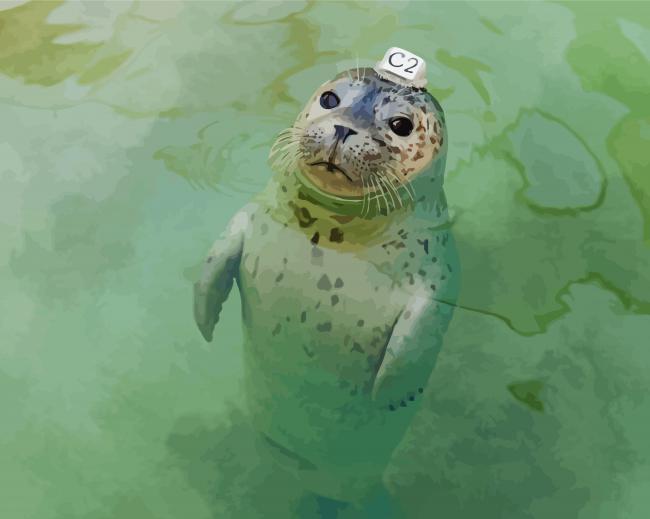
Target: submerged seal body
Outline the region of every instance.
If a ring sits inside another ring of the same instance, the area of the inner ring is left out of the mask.
[[[207,257],[201,280],[195,284],[195,319],[205,338],[210,341],[222,305],[236,280],[241,296],[244,331],[245,385],[253,421],[267,444],[284,462],[299,471],[307,487],[320,494],[343,500],[354,500],[375,484],[410,422],[425,389],[450,320],[458,288],[458,260],[447,216],[446,201],[442,186],[446,146],[445,120],[440,104],[425,90],[401,86],[377,75],[371,68],[342,74],[318,89],[292,127],[281,134],[271,153],[276,173],[265,192],[236,214]]]

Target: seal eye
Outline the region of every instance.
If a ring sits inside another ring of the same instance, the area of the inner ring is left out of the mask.
[[[325,109],[330,109],[334,108],[339,105],[340,101],[338,97],[334,92],[330,91],[326,91],[321,95],[320,100],[320,105]]]
[[[413,128],[413,124],[408,118],[404,117],[397,117],[389,120],[389,125],[392,131],[399,136],[403,137],[407,136],[412,132]]]

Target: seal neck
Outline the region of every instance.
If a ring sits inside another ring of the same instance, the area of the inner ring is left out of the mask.
[[[433,227],[446,224],[448,219],[447,204],[443,189],[444,156],[434,161],[427,170],[414,179],[410,190],[402,189],[398,191],[400,198],[396,201],[394,193],[392,198],[388,195],[372,202],[358,198],[348,198],[329,195],[316,188],[299,172],[290,171],[276,172],[268,186],[266,203],[272,207],[276,213],[287,211],[286,215],[289,219],[297,206],[308,206],[312,213],[317,212],[322,217],[327,217],[339,221],[350,222],[356,220],[365,227],[377,223],[377,227],[384,227],[387,220],[400,220],[411,214],[415,213]]]

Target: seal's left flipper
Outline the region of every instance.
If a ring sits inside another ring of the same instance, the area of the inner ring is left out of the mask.
[[[201,278],[194,286],[194,318],[203,336],[209,343],[212,339],[213,330],[218,320],[221,308],[229,294],[239,267],[244,238],[244,233],[248,223],[248,213],[242,209],[232,220],[220,239],[215,242],[205,261]]]
[[[374,401],[391,409],[403,408],[419,397],[434,367],[442,345],[443,337],[453,314],[454,306],[437,300],[429,295],[414,295],[397,320],[387,345],[373,384],[372,397]]]

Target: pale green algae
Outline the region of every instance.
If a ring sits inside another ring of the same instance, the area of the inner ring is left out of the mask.
[[[276,133],[289,124],[314,88],[344,68],[374,63],[390,45],[406,47],[427,59],[430,89],[445,107],[450,135],[446,188],[463,266],[463,294],[422,410],[397,453],[388,475],[391,488],[410,517],[513,517],[646,518],[650,507],[647,424],[650,420],[647,338],[650,334],[650,117],[648,104],[650,7],[642,2],[555,3],[297,2],[242,4],[219,2],[66,3],[33,2],[0,11],[0,454],[0,518],[314,517],[316,512],[300,500],[299,484],[261,458],[241,410],[241,335],[237,294],[227,304],[213,344],[205,347],[191,320],[191,286],[201,259],[230,216],[269,180],[266,155]]]

